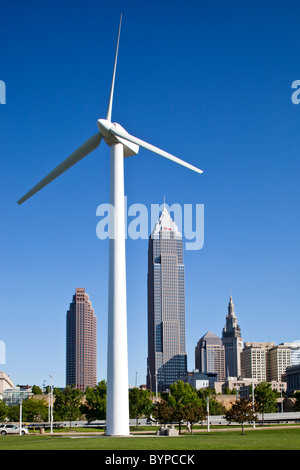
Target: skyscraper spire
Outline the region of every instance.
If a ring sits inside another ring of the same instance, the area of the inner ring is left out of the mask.
[[[165,205],[156,223],[151,235],[152,238],[156,238],[163,234],[163,236],[167,236],[169,238],[171,234],[175,237],[181,239],[182,239],[182,236],[176,224],[173,220]]]
[[[226,370],[227,376],[236,377],[240,376],[240,355],[243,345],[243,341],[241,335],[241,330],[237,322],[237,318],[235,314],[235,308],[231,294],[228,305],[228,312],[226,316],[226,324],[223,330],[222,337],[222,341],[225,347],[225,354]]]
[[[228,315],[226,316],[231,317],[235,317],[235,310],[233,300],[231,294],[230,297],[228,307]]]

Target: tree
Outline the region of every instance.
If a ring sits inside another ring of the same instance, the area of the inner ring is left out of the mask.
[[[70,430],[72,427],[72,421],[78,419],[81,415],[81,411],[80,407],[81,403],[81,399],[83,396],[83,392],[73,386],[68,386],[62,391],[58,390],[60,389],[55,389],[55,399],[54,408],[60,418],[61,419],[65,419],[70,421]]]
[[[232,406],[231,409],[227,410],[224,415],[225,419],[229,422],[236,422],[242,425],[242,434],[244,434],[244,422],[252,422],[257,420],[257,418],[253,412],[252,401],[245,397],[238,399]]]
[[[254,394],[256,411],[260,412],[264,423],[264,413],[277,412],[277,400],[276,402],[277,393],[272,390],[271,385],[267,382],[262,382],[255,387]]]
[[[300,411],[300,392],[298,391],[294,392],[294,393],[293,397],[296,398],[296,401],[294,405],[293,411]]]
[[[8,406],[7,409],[7,417],[9,421],[14,422],[18,422],[19,420],[20,410],[20,406],[18,405],[14,405],[12,406]]]
[[[170,394],[165,394],[167,401],[174,409],[174,421],[178,421],[179,431],[179,435],[181,432],[181,424],[185,419],[184,410],[185,406],[189,404],[194,403],[201,405],[199,398],[195,389],[190,385],[181,381],[179,381],[170,385]]]
[[[152,411],[153,407],[152,401],[150,399],[150,390],[145,390],[135,387],[129,391],[129,408],[130,418],[132,419],[136,418],[136,427],[138,427],[138,419],[143,416],[149,417]]]
[[[23,401],[22,407],[22,411],[23,421],[35,422],[38,421],[46,421],[48,418],[48,407],[44,399],[39,399],[39,400],[32,398],[27,399],[29,400]]]
[[[185,405],[183,409],[183,414],[184,420],[190,423],[191,425],[191,435],[193,432],[192,433],[193,424],[194,424],[205,419],[207,415],[204,407],[198,403],[190,403],[186,405]]]
[[[8,411],[8,407],[4,401],[0,400],[0,421],[2,421],[7,417]]]
[[[32,393],[35,395],[41,395],[43,394],[42,390],[39,386],[35,385],[33,385],[32,388]]]
[[[105,380],[101,380],[103,381],[99,382],[96,388],[87,387],[85,393],[86,399],[85,404],[81,405],[81,409],[82,413],[86,416],[86,418],[89,422],[95,420],[106,420],[106,406],[107,386]]]
[[[236,395],[236,391],[237,392],[235,388],[231,389],[229,389],[226,385],[224,392],[225,395]]]
[[[174,422],[174,415],[175,415],[173,407],[165,400],[161,400],[160,402],[156,402],[153,409],[152,414],[156,421],[163,424],[168,424]]]
[[[226,411],[225,407],[221,403],[216,400],[216,394],[214,389],[206,388],[202,389],[197,389],[197,394],[200,400],[201,404],[204,409],[206,409],[207,397],[209,397],[209,411],[210,415],[223,415]]]

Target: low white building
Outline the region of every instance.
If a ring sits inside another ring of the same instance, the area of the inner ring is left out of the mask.
[[[204,388],[214,388],[214,383],[216,383],[217,379],[217,373],[200,373],[198,369],[194,369],[193,371],[188,373],[182,377],[181,376],[181,381],[182,379],[184,383],[187,383],[193,386],[196,390]]]
[[[3,395],[3,392],[4,390],[14,388],[14,384],[11,379],[5,372],[1,371],[0,372],[0,394]]]

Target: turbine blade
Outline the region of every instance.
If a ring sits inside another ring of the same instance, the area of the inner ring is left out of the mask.
[[[102,135],[99,131],[98,133],[91,137],[60,164],[45,177],[29,191],[20,199],[16,202],[20,205],[36,193],[79,161],[98,147],[101,141]]]
[[[118,136],[138,145],[148,150],[166,158],[172,161],[190,169],[198,173],[203,173],[203,171],[192,165],[166,152],[142,140],[124,132],[124,133],[119,130],[117,130],[113,127],[108,131],[112,134]]]
[[[117,44],[116,48],[114,66],[112,80],[111,86],[110,95],[107,113],[106,119],[111,122],[112,108],[113,100],[114,88],[116,71],[117,61],[119,45],[120,34],[122,18],[122,14],[121,13],[120,19],[118,35]]]

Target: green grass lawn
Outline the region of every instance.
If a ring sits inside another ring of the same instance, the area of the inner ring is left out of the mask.
[[[300,428],[287,428],[285,429],[277,429],[251,430],[246,431],[245,435],[241,434],[240,430],[234,430],[208,433],[204,432],[192,435],[184,435],[176,437],[163,437],[135,436],[126,438],[106,437],[102,435],[93,437],[67,436],[51,435],[0,436],[0,450],[116,450],[149,450],[147,451],[172,450],[182,451],[187,450],[300,450]]]

